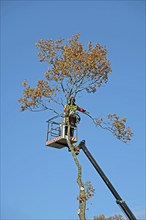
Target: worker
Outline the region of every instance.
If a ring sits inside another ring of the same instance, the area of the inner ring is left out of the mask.
[[[70,103],[64,106],[65,119],[65,123],[67,126],[68,122],[68,118],[69,119],[69,123],[71,126],[70,131],[70,135],[73,136],[74,130],[74,126],[75,128],[80,121],[81,120],[79,115],[76,112],[77,110],[84,113],[89,114],[86,110],[80,107],[75,104],[75,98],[73,97],[71,97],[69,102]],[[67,134],[67,129],[68,127],[66,126],[65,134]]]

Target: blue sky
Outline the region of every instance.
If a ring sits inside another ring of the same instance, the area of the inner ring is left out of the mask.
[[[83,95],[77,100],[78,104],[88,110],[93,117],[97,116],[104,117],[109,113],[116,113],[120,116],[126,116],[128,125],[132,128],[134,135],[131,143],[125,144],[117,140],[109,133],[94,126],[90,120],[83,115],[79,128],[79,141],[85,139],[88,148],[122,197],[139,220],[146,220],[145,210],[145,113],[145,1],[140,1],[1,1],[1,219],[5,220],[18,219],[27,219],[72,220],[77,219],[78,200],[76,200],[78,193],[78,186],[76,182],[77,170],[70,153],[66,149],[58,150],[45,147],[46,132],[47,126],[46,121],[51,116],[49,112],[38,113],[26,112],[20,113],[18,100],[22,94],[22,80],[27,79],[32,85],[39,79],[43,79],[47,65],[39,62],[35,43],[41,38],[55,40],[61,38],[69,39],[73,34],[81,33],[80,41],[86,46],[89,41],[106,45],[108,52],[108,58],[111,62],[112,70],[108,84],[99,89],[95,95]],[[82,165],[84,182],[90,180],[96,190],[94,198],[88,204],[87,219],[93,219],[93,216],[102,214],[109,216],[116,214],[122,214],[113,197],[103,182],[82,152],[78,157]]]

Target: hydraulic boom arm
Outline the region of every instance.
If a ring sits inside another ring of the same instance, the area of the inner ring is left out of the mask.
[[[132,212],[127,205],[125,201],[122,200],[122,199],[111,183],[102,170],[93,157],[85,145],[85,141],[84,140],[80,142],[79,146],[80,150],[81,148],[85,154],[92,164],[103,180],[113,195],[116,199],[116,203],[120,206],[123,211],[128,218],[130,220],[136,220],[136,218]]]

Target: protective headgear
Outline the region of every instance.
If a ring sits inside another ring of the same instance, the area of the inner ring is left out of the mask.
[[[72,97],[70,99],[70,103],[71,101],[75,102],[75,99],[76,98]]]

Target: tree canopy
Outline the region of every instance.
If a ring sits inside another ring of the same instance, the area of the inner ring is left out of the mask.
[[[23,96],[19,101],[21,105],[21,111],[24,111],[28,109],[32,111],[41,111],[48,110],[52,111],[56,114],[59,114],[57,109],[54,105],[59,105],[63,106],[69,102],[70,97],[76,97],[83,92],[91,93],[95,93],[102,85],[103,84],[108,82],[109,75],[112,71],[111,67],[110,62],[107,58],[107,49],[100,44],[93,45],[92,42],[89,42],[85,50],[83,46],[79,41],[80,34],[72,35],[72,38],[67,41],[63,39],[57,40],[45,40],[41,39],[35,44],[39,51],[38,55],[40,59],[40,62],[47,62],[48,68],[45,73],[45,79],[39,79],[35,87],[31,87],[26,80],[23,83],[24,89]],[[107,130],[111,132],[117,138],[125,142],[131,140],[132,134],[130,127],[126,127],[126,117],[121,118],[114,113],[111,114],[108,114],[106,119],[99,117],[94,118],[89,115],[89,116],[93,121],[95,125]]]
[[[45,80],[39,80],[35,88],[31,88],[25,80],[23,84],[26,88],[24,92],[24,97],[20,101],[22,105],[22,110],[25,110],[29,108],[32,110],[35,110],[43,107],[43,98],[45,98],[49,101],[55,101],[55,95],[58,99],[57,92],[62,94],[58,95],[63,98],[64,97],[68,101],[71,96],[75,97],[83,91],[90,93],[96,92],[97,87],[100,87],[103,83],[107,83],[108,79],[108,75],[111,71],[110,63],[107,59],[107,51],[101,44],[97,44],[93,47],[91,42],[88,43],[87,49],[84,49],[82,44],[79,41],[79,34],[76,34],[70,39],[65,44],[64,39],[56,40],[58,41],[40,39],[36,44],[36,47],[41,51],[37,54],[40,58],[40,62],[47,62],[49,67],[45,74]]]

